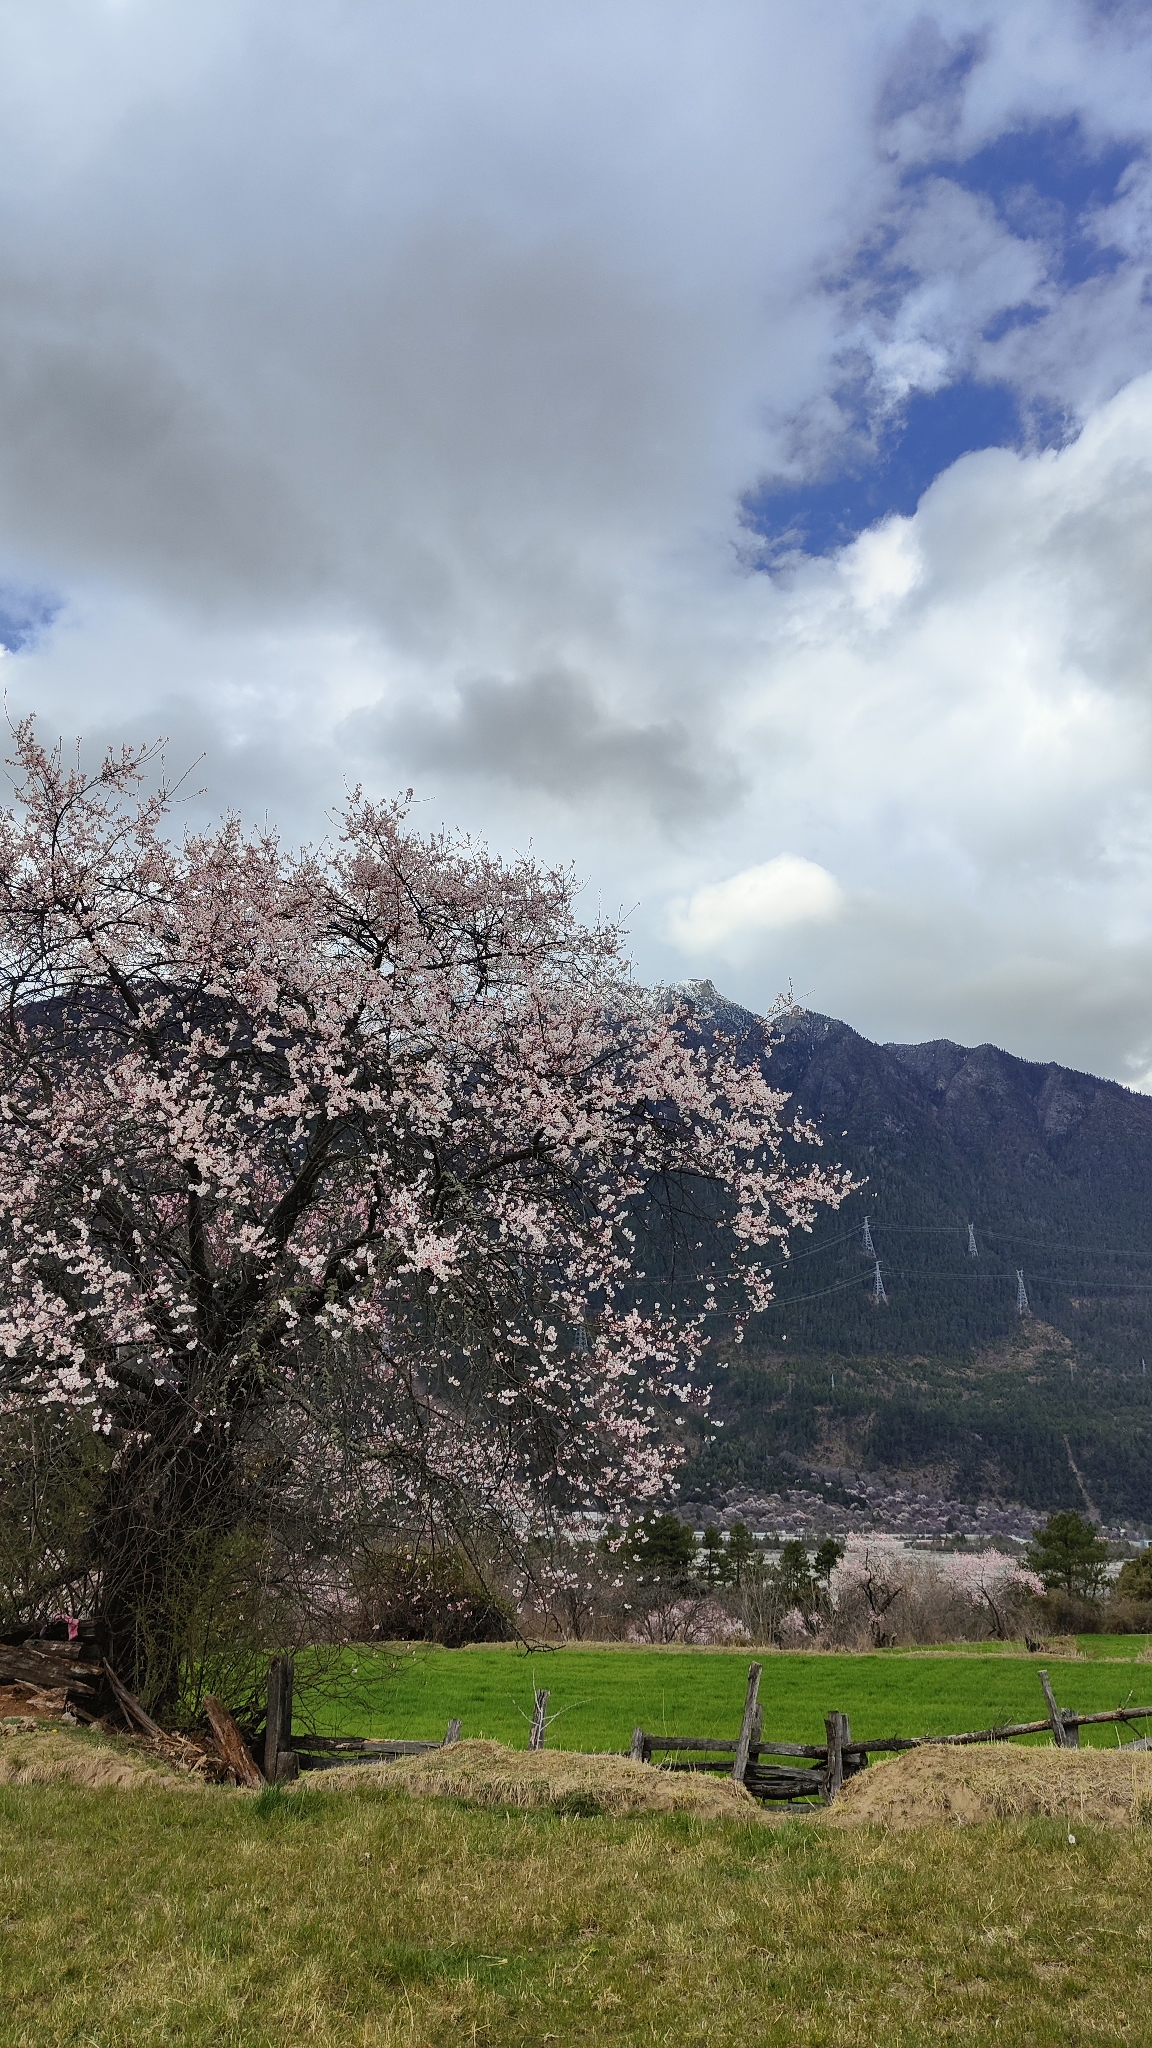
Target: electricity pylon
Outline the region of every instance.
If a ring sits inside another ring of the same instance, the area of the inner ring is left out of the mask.
[[[885,1290],[878,1258],[875,1264],[873,1294],[873,1300],[876,1305],[887,1304],[888,1297]]]
[[[1029,1313],[1029,1303],[1022,1270],[1017,1268],[1017,1294],[1016,1305],[1019,1315],[1025,1315]]]
[[[862,1235],[862,1250],[867,1256],[875,1258],[876,1254],[870,1230],[869,1218],[865,1216]]]
[[[973,1225],[970,1221],[968,1224],[968,1254],[970,1258],[978,1259],[980,1255],[977,1244]]]

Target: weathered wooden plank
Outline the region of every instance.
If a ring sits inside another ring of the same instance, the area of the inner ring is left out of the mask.
[[[633,1745],[642,1740],[649,1752],[663,1752],[682,1751],[734,1755],[737,1745],[735,1739],[658,1736],[637,1728],[633,1735]],[[750,1744],[749,1753],[750,1759],[760,1755],[776,1755],[807,1758],[815,1760],[826,1758],[826,1746],[765,1741],[761,1737]],[[913,1738],[914,1743],[924,1738]]]
[[[1046,1670],[1039,1670],[1038,1675],[1048,1708],[1048,1717],[1055,1746],[1062,1748],[1069,1746],[1068,1740],[1061,1711],[1058,1705]]]
[[[155,1738],[162,1736],[162,1730],[122,1684],[109,1662],[105,1659],[103,1665],[104,1675],[118,1704],[130,1722],[139,1727],[148,1736]]]
[[[1145,1718],[1152,1714],[1152,1707],[1125,1707],[1118,1709],[1086,1714],[1064,1712],[1066,1724],[1073,1724],[1077,1727],[1093,1724],[1117,1722]]]
[[[47,1655],[77,1663],[92,1662],[92,1645],[78,1640],[71,1641],[49,1637],[29,1636],[19,1645],[3,1646],[29,1650],[38,1655]]]
[[[233,1772],[238,1783],[252,1789],[259,1788],[264,1782],[263,1775],[247,1750],[238,1726],[228,1709],[213,1696],[206,1696],[203,1705],[223,1760]]]
[[[279,1777],[279,1754],[291,1750],[294,1679],[294,1660],[289,1656],[273,1657],[269,1668],[264,1750],[264,1774],[271,1782]]]
[[[847,1716],[837,1710],[825,1716],[827,1736],[827,1760],[824,1782],[824,1797],[830,1804],[839,1793],[843,1783],[843,1743],[850,1738],[850,1727]]]
[[[752,1663],[749,1668],[745,1704],[732,1770],[733,1782],[742,1783],[747,1769],[751,1744],[759,1732],[756,1719],[762,1664]]]
[[[897,1737],[853,1742],[846,1746],[846,1754],[893,1753],[928,1745],[955,1745],[980,1744],[1044,1732],[1051,1727],[1050,1718],[1018,1724],[1006,1724],[977,1731],[934,1737]],[[1068,1728],[1105,1723],[1120,1723],[1152,1716],[1152,1707],[1126,1707],[1081,1715],[1068,1709],[1060,1710],[1064,1726]]]
[[[46,1690],[63,1685],[82,1696],[92,1696],[98,1688],[102,1677],[101,1666],[76,1660],[63,1660],[40,1649],[23,1646],[0,1646],[0,1684],[28,1682]]]
[[[752,1773],[746,1781],[746,1787],[758,1796],[767,1791],[778,1790],[782,1788],[803,1789],[815,1795],[822,1795],[825,1783],[825,1771],[817,1769],[792,1772]]]
[[[821,1770],[794,1774],[782,1773],[746,1781],[746,1788],[752,1797],[761,1800],[784,1800],[807,1799],[824,1801],[824,1774]]]
[[[644,1733],[644,1739],[649,1750],[698,1750],[734,1753],[738,1745],[735,1739],[722,1739],[687,1737],[667,1737]]]

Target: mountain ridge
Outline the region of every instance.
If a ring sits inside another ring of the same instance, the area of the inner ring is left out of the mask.
[[[1141,1362],[1152,1355],[1152,1099],[1110,1080],[984,1045],[875,1043],[837,1019],[797,1009],[772,1030],[706,983],[683,987],[701,1029],[729,1031],[790,1098],[786,1116],[802,1111],[820,1131],[826,1151],[864,1183],[837,1212],[796,1237],[775,1275],[776,1299],[737,1352],[719,1341],[713,1410],[723,1428],[701,1447],[686,1481],[702,1499],[747,1486],[780,1490],[804,1472],[849,1463],[897,1488],[932,1470],[948,1497],[1017,1501],[1038,1512],[1085,1504],[1078,1472],[1109,1522],[1152,1522],[1152,1380]],[[1027,1331],[1052,1333],[1026,1367]],[[1027,1298],[1026,1317],[1017,1308],[1021,1273]]]

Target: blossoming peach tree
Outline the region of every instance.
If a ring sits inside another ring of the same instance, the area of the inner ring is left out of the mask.
[[[789,1232],[846,1192],[847,1178],[807,1155],[813,1131],[786,1120],[759,1063],[719,1036],[701,1040],[684,1008],[631,982],[618,926],[579,922],[572,874],[413,825],[410,799],[376,803],[354,793],[330,844],[295,851],[229,816],[215,830],[178,832],[158,752],[125,747],[91,770],[41,745],[30,721],[15,728],[13,803],[0,814],[0,1345],[3,1401],[83,1413],[112,1445],[108,1483],[91,1534],[101,1608],[123,1665],[159,1699],[170,1685],[172,1590],[204,1544],[238,1524],[255,1481],[284,1501],[354,1486],[406,1528],[429,1514],[456,1526],[485,1515],[522,1534],[540,1513],[592,1507],[619,1515],[666,1489],[679,1455],[671,1413],[696,1399],[702,1351],[721,1307],[730,1333],[767,1302]],[[641,1272],[635,1245],[640,1226],[657,1251]]]

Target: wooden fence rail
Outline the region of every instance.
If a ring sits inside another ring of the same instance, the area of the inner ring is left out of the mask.
[[[443,1741],[347,1737],[329,1738],[300,1734],[292,1736],[293,1753],[300,1766],[309,1769],[322,1769],[351,1764],[385,1761],[437,1751],[460,1739],[460,1724],[459,1720],[450,1722]]]

